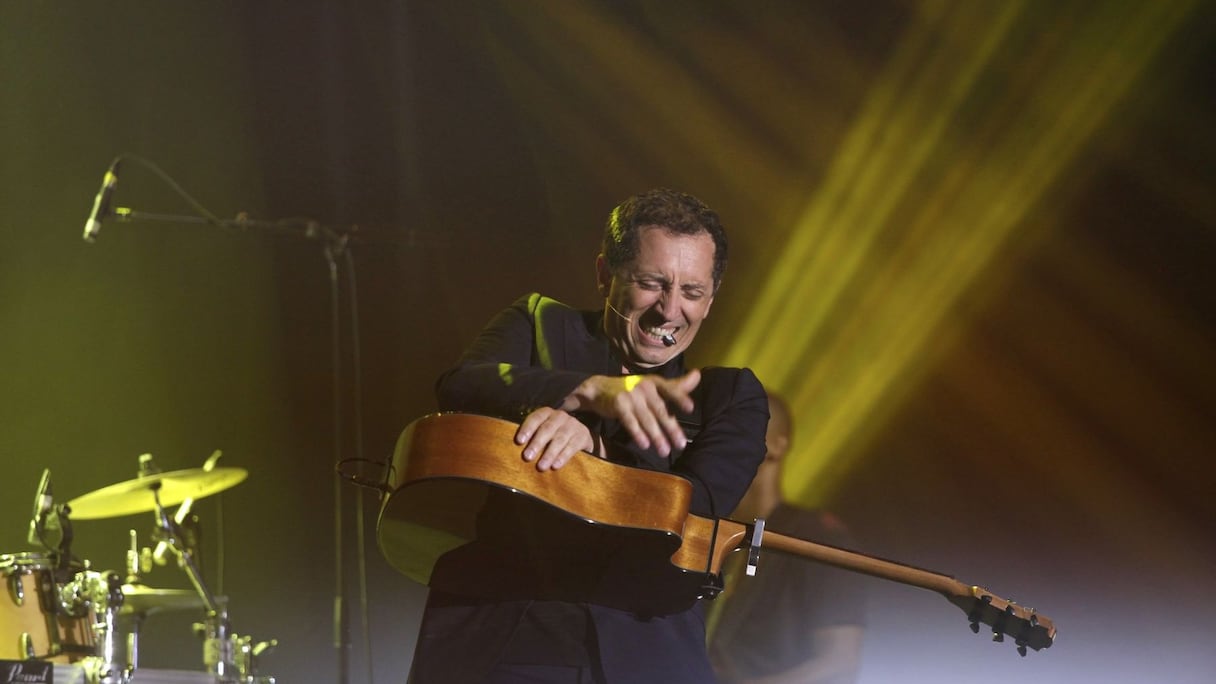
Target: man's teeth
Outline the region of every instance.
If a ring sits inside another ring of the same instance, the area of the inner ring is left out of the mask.
[[[644,329],[646,333],[657,338],[661,338],[673,335],[677,328],[668,328],[648,327]]]

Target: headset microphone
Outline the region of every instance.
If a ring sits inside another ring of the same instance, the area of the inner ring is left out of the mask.
[[[611,303],[606,301],[605,303],[609,310],[610,310],[618,316],[623,319],[631,325],[633,321],[632,317],[626,316],[617,310]]]
[[[660,338],[665,347],[672,347],[678,343],[673,334],[669,333]],[[633,321],[632,317],[626,316],[616,309],[610,302],[606,302],[608,309],[632,325]]]

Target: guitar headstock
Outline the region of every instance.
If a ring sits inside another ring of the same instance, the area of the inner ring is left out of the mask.
[[[948,599],[967,613],[973,632],[979,633],[981,623],[992,628],[994,641],[1001,642],[1007,636],[1014,638],[1019,655],[1025,656],[1027,647],[1037,651],[1051,646],[1056,635],[1056,630],[1051,620],[1031,609],[1006,600],[978,586],[971,586],[966,593],[947,595]]]

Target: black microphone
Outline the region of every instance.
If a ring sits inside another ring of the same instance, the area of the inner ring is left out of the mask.
[[[28,540],[30,544],[43,544],[48,529],[48,516],[54,509],[50,473],[49,469],[45,468],[34,500],[33,511],[29,527]],[[49,526],[53,529],[54,525]]]
[[[667,334],[660,338],[662,342],[666,347],[673,347],[677,342],[673,334]],[[632,318],[624,315],[616,309],[611,303],[606,301],[607,307],[614,313],[625,320],[632,325]]]
[[[43,516],[51,510],[53,506],[53,500],[50,473],[50,469],[44,469],[37,492],[35,497],[32,517],[36,518]]]
[[[120,159],[115,159],[104,176],[102,185],[98,192],[91,212],[84,227],[83,238],[86,242],[93,243],[100,230],[102,222],[112,214],[110,207],[112,199],[118,180],[117,174],[120,166]]]

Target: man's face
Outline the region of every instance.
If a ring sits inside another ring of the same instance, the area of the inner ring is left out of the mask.
[[[602,255],[596,260],[600,290],[607,300],[604,318],[604,328],[613,346],[628,364],[642,369],[660,366],[685,350],[692,342],[713,301],[713,264],[715,247],[711,236],[704,232],[693,235],[672,234],[657,225],[640,228],[638,257],[615,273],[609,271]],[[677,343],[669,347],[661,339],[667,335],[672,335]]]

